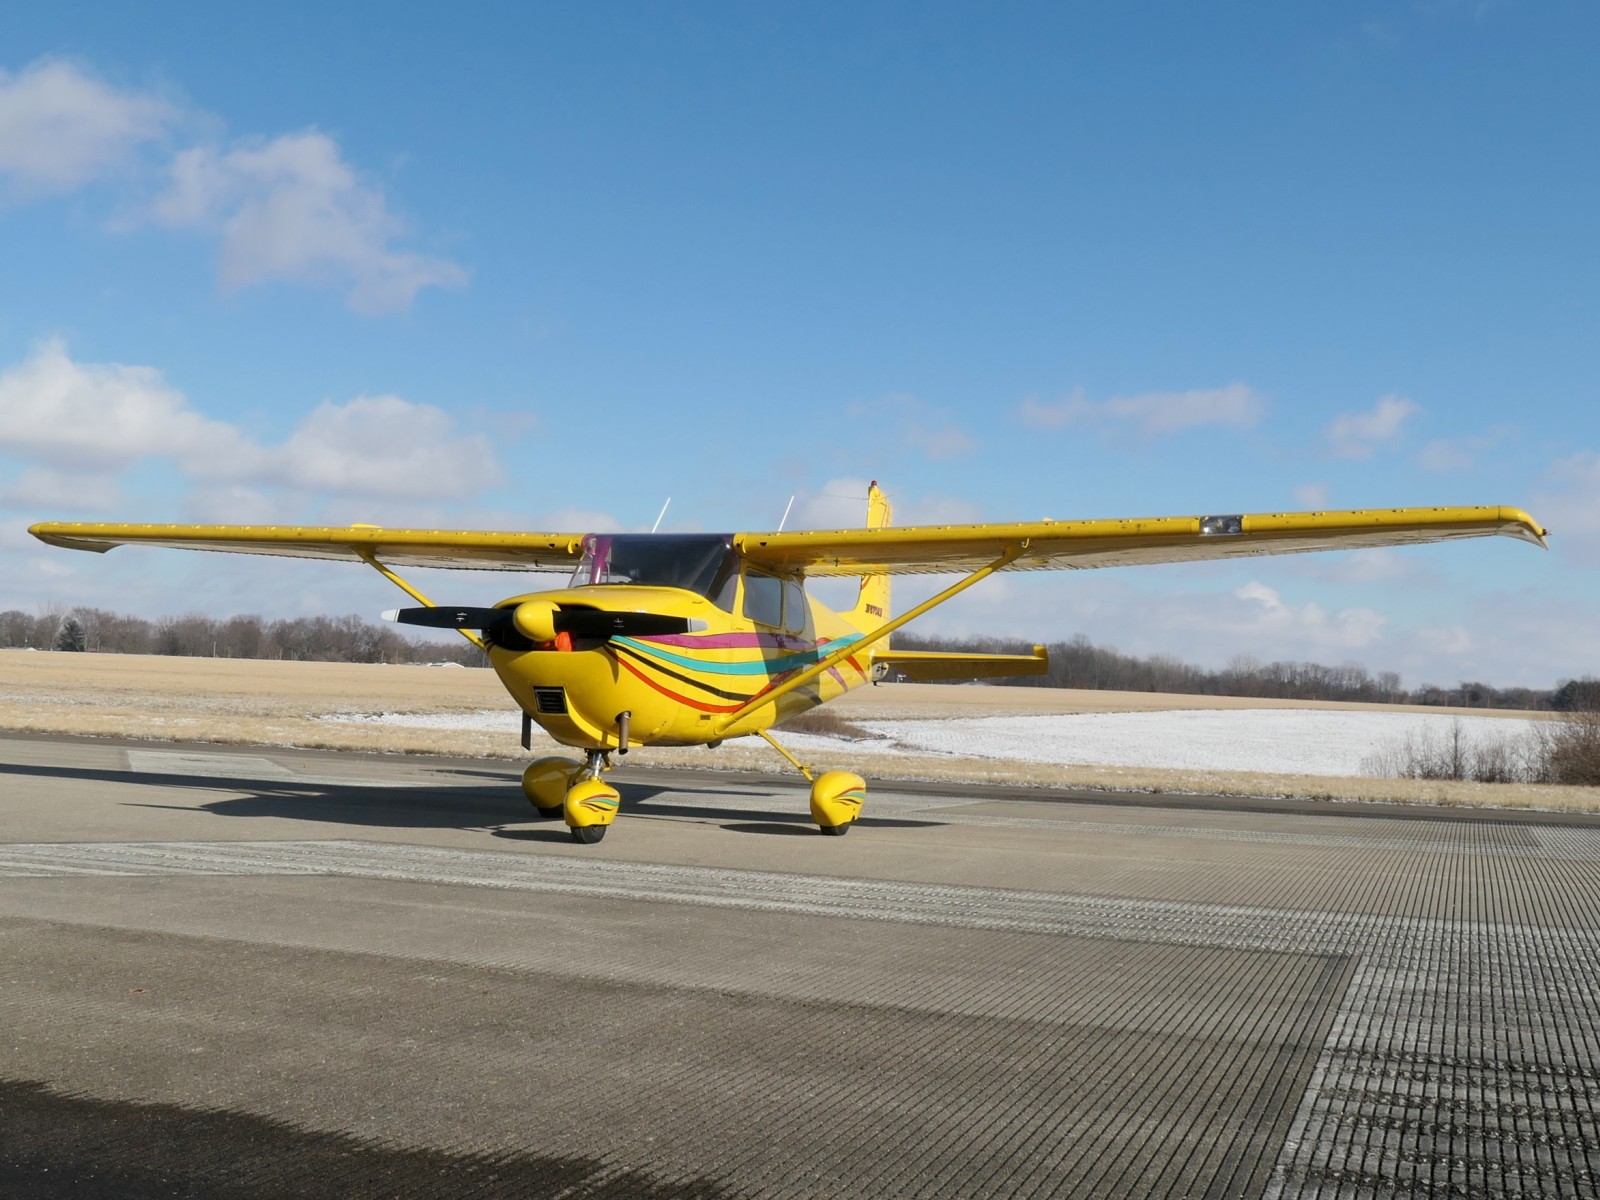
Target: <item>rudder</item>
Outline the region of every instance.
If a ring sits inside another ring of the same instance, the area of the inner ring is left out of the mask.
[[[885,574],[862,576],[857,603],[849,615],[857,624],[867,627],[878,626],[891,618],[891,589],[889,576]],[[887,497],[881,490],[875,480],[869,484],[866,528],[870,529],[888,527],[892,518],[892,508]],[[877,645],[881,648],[887,648],[886,639]]]

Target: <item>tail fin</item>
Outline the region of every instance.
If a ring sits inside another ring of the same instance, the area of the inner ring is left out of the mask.
[[[887,574],[862,576],[857,604],[850,614],[857,624],[869,627],[879,625],[890,619],[890,579]],[[892,509],[889,501],[876,482],[869,483],[866,528],[885,528],[891,523]],[[877,644],[880,648],[887,648],[886,640]]]

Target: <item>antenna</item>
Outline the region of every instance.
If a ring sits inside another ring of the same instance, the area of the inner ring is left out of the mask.
[[[780,521],[777,532],[782,532],[795,500],[795,496],[791,495],[782,518]]]
[[[671,502],[671,497],[669,496],[664,503],[652,528],[651,533],[656,533],[662,521]]]

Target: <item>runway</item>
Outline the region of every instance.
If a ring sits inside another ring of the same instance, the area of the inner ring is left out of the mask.
[[[605,1197],[1593,1196],[1600,1193],[1600,818],[879,783],[848,838],[817,836],[799,781],[730,774],[618,770],[624,813],[601,845],[580,848],[523,802],[512,767],[487,761],[5,736],[0,746],[0,1196],[524,1196]]]

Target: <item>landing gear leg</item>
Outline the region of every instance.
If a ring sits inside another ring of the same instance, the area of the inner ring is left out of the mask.
[[[764,729],[759,735],[811,782],[810,809],[812,818],[823,835],[843,836],[859,816],[866,798],[866,785],[862,777],[852,772],[833,770],[816,775],[780,744]]]
[[[598,844],[617,813],[620,800],[618,792],[602,780],[601,775],[611,767],[607,750],[586,750],[586,761],[575,773],[563,800],[562,813],[573,840],[581,844]]]

